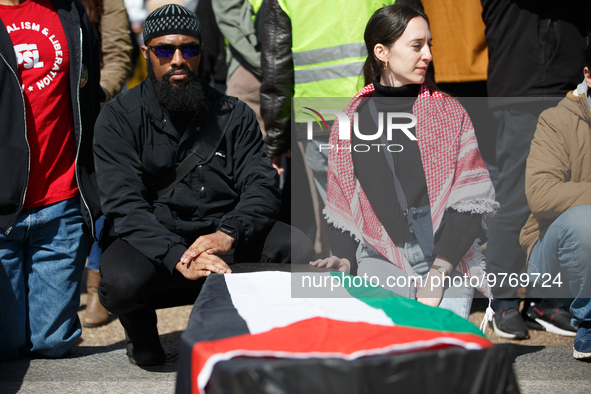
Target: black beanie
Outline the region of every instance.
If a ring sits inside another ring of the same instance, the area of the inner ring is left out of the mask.
[[[196,36],[201,40],[201,24],[195,13],[184,7],[176,4],[169,4],[158,8],[149,14],[144,23],[143,36],[145,42],[154,37],[171,34],[186,34]]]

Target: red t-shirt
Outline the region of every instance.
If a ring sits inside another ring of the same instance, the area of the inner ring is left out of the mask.
[[[21,4],[13,6],[0,5],[0,16],[7,29],[15,51],[18,63],[18,75],[21,81],[25,104],[28,143],[30,150],[30,169],[24,208],[38,207],[65,200],[78,194],[75,172],[76,145],[73,124],[72,108],[69,87],[69,52],[65,34],[55,8],[50,0],[27,0]]]

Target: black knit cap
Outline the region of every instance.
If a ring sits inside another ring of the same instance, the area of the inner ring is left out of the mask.
[[[154,37],[171,34],[186,34],[196,36],[201,40],[201,24],[196,14],[184,7],[176,4],[168,4],[158,8],[149,14],[144,23],[143,36],[145,42]]]

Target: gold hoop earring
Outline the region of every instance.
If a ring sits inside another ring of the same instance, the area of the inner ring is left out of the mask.
[[[388,62],[387,59],[384,63],[384,71],[386,71],[388,66]]]

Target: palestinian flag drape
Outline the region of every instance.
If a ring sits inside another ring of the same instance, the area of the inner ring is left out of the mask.
[[[216,362],[242,356],[302,359],[315,358],[332,358],[352,360],[365,356],[413,352],[450,347],[459,347],[470,350],[484,349],[492,346],[475,325],[446,310],[422,305],[415,300],[403,299],[383,288],[357,287],[351,284],[332,289],[333,298],[291,298],[292,275],[306,275],[272,271],[252,273],[213,275],[208,278],[194,307],[187,330],[183,335],[180,365],[190,363],[191,393],[203,393]],[[337,273],[312,273],[316,276],[331,276]],[[179,378],[188,374],[179,372]]]

